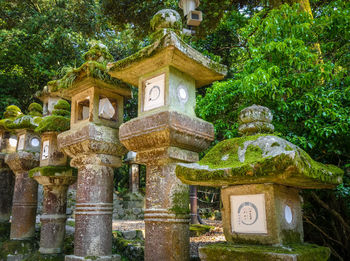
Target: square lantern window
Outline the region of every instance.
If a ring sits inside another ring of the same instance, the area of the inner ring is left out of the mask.
[[[99,112],[98,114],[99,118],[112,121],[117,122],[118,118],[117,101],[114,99],[108,98],[105,96],[101,95],[99,98]]]
[[[86,99],[80,101],[79,100],[77,104],[78,110],[78,116],[77,120],[79,121],[83,121],[88,119],[89,118],[90,108],[90,101],[88,96]]]
[[[18,132],[17,145],[17,151],[23,151],[40,152],[40,147],[41,142],[40,141],[40,137],[31,131],[25,130]]]
[[[6,133],[4,137],[5,141],[5,146],[4,151],[7,153],[14,153],[16,151],[17,143],[17,136],[13,134],[7,133]]]
[[[65,154],[61,152],[58,148],[57,141],[57,133],[55,132],[47,132],[42,134],[41,141],[42,145],[41,148],[40,165],[41,167],[46,166],[58,166],[65,165],[67,161],[67,158]]]

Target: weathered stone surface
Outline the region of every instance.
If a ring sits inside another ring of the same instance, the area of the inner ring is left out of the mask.
[[[253,135],[259,133],[273,133],[275,127],[271,123],[273,116],[271,112],[268,108],[262,106],[254,105],[249,107],[242,110],[239,115],[239,121],[240,125],[237,132],[241,135]]]
[[[76,177],[72,175],[72,170],[69,174],[65,172],[56,174],[61,176],[42,176],[39,171],[34,173],[33,177],[38,183],[43,185],[44,189],[43,212],[40,218],[41,224],[41,228],[40,247],[39,252],[43,254],[57,254],[62,253],[63,247],[63,242],[65,234],[66,213],[67,195],[68,186],[76,181]]]
[[[160,113],[148,116],[135,118],[123,124],[119,132],[120,141],[130,150],[139,152],[136,156],[136,161],[139,162],[138,159],[142,158],[140,152],[149,150],[151,147],[153,151],[158,148],[162,149],[162,148],[171,146],[191,151],[199,152],[207,148],[212,141],[214,136],[214,129],[212,124],[197,118],[191,117],[172,111],[165,111]]]
[[[296,244],[283,247],[271,247],[256,245],[238,245],[230,243],[216,243],[203,246],[199,248],[199,256],[202,261],[229,261],[233,260],[248,261],[302,261],[306,260],[311,261],[327,261],[330,255],[330,251],[328,248],[310,244],[298,245]]]
[[[343,171],[335,166],[327,165],[313,161],[307,153],[293,144],[276,136],[270,135],[257,135],[232,139],[221,142],[208,152],[204,158],[197,163],[189,164],[177,164],[176,173],[180,180],[188,184],[210,186],[219,186],[245,184],[273,183],[302,188],[332,188],[342,182]]]
[[[181,71],[191,76],[196,82],[196,87],[201,87],[209,84],[216,80],[221,80],[227,72],[226,67],[215,62],[206,57],[181,40],[179,36],[175,32],[168,30],[159,30],[157,33],[159,38],[155,40],[152,44],[148,46],[131,56],[122,60],[109,64],[110,69],[109,74],[130,84],[137,86],[139,81],[139,76],[153,72],[164,66],[172,66]]]
[[[46,166],[59,166],[66,165],[67,160],[67,156],[62,152],[58,149],[57,137],[58,133],[56,132],[46,132],[41,135],[41,145],[42,147],[40,157],[40,165],[41,167]],[[44,150],[45,148],[43,146],[47,147],[47,154],[43,155],[44,154]]]
[[[118,129],[115,129],[103,126],[100,126],[93,123],[85,123],[80,129],[76,130],[70,130],[62,133],[58,135],[57,140],[58,138],[59,149],[63,150],[70,157],[74,158],[78,155],[86,155],[90,153],[95,154],[105,154],[119,156],[124,155],[127,151],[123,145],[116,138],[119,132]]]
[[[38,185],[35,181],[28,177],[28,170],[33,168],[39,165],[39,153],[23,151],[18,152],[6,155],[5,161],[9,166],[15,175],[15,185],[13,199],[11,231],[10,238],[16,240],[30,239],[34,236],[37,205],[37,193]]]
[[[14,174],[12,172],[4,162],[5,154],[1,153],[0,154],[0,224],[7,223],[8,223],[10,218],[12,205],[12,200],[13,192],[14,188],[15,178]]]
[[[182,28],[182,22],[179,13],[174,10],[170,9],[163,9],[159,11],[153,16],[153,17],[150,23],[153,30],[157,30],[165,28],[171,28],[177,30],[181,30]]]

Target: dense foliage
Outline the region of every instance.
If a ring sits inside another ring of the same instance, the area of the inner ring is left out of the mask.
[[[230,71],[225,79],[198,91],[197,112],[198,116],[215,124],[216,142],[237,136],[237,115],[240,110],[254,103],[269,107],[274,115],[274,124],[278,134],[303,148],[316,160],[337,165],[350,170],[350,2],[345,0],[310,0],[313,18],[296,6],[280,5],[287,2],[307,4],[309,0],[224,0],[202,0],[200,8],[204,14],[204,20],[194,38],[187,39],[192,46],[213,59],[227,65]],[[58,79],[82,63],[84,54],[97,42],[105,44],[116,61],[137,51],[149,42],[146,36],[149,32],[149,20],[160,8],[174,8],[182,14],[177,5],[177,0],[121,0],[81,1],[59,0],[55,1],[41,0],[0,0],[0,114],[11,103],[26,109],[34,99],[34,93],[52,80]],[[344,260],[350,259],[350,202],[349,173],[342,184],[335,191],[304,192],[305,240],[329,246],[335,259]],[[125,104],[125,120],[135,117],[137,112],[137,89],[133,88],[134,98]],[[127,167],[119,168],[117,177],[118,189],[122,191],[127,183]]]
[[[237,136],[237,117],[240,110],[249,105],[257,104],[269,107],[273,111],[275,129],[281,136],[305,149],[316,160],[337,165],[346,169],[350,167],[350,69],[349,64],[350,50],[349,46],[350,2],[334,1],[329,4],[318,8],[313,20],[307,13],[301,12],[297,6],[291,7],[284,4],[280,9],[268,10],[264,9],[248,19],[244,17],[245,13],[233,12],[218,26],[217,31],[203,40],[192,43],[215,57],[225,52],[222,62],[230,66],[230,73],[227,80],[215,83],[206,90],[205,94],[198,96],[197,113],[202,118],[215,124],[216,141]],[[336,190],[318,193],[305,191],[305,227],[307,238],[329,246],[334,256],[345,259],[349,258],[349,225],[346,221],[350,216],[349,173],[346,174],[343,184]],[[318,43],[321,48],[321,56],[317,47]]]

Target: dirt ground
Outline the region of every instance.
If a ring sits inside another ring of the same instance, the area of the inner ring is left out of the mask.
[[[203,245],[216,242],[220,242],[225,241],[225,237],[224,237],[222,225],[222,221],[217,221],[204,219],[205,224],[215,227],[212,231],[198,237],[191,237],[190,242],[191,246],[190,247],[191,256],[194,257],[198,256],[198,248]],[[140,220],[131,221],[131,220],[126,221],[124,220],[113,220],[113,230],[125,231],[130,230],[144,230],[145,228],[144,221]]]

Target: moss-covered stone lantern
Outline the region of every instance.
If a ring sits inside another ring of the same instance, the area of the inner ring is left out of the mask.
[[[240,114],[240,123],[239,132],[244,136],[223,141],[216,145],[198,163],[188,164],[178,164],[176,171],[177,177],[186,184],[221,187],[221,199],[223,203],[222,213],[223,217],[224,234],[229,243],[223,244],[215,244],[203,247],[199,250],[201,260],[217,260],[216,256],[220,256],[222,260],[305,260],[327,260],[329,256],[329,249],[313,245],[303,244],[303,232],[301,198],[299,194],[300,189],[314,189],[333,188],[342,181],[343,171],[335,166],[322,164],[314,161],[306,152],[293,144],[277,136],[270,134],[273,130],[271,112],[265,107],[254,105],[243,110]],[[308,259],[311,255],[314,259]]]
[[[53,109],[54,111],[54,107],[61,98],[57,95],[50,93],[48,86],[46,86],[42,89],[44,90],[39,91],[34,95],[43,102],[43,116],[47,116],[52,115]]]
[[[113,201],[113,168],[121,166],[122,162],[121,158],[127,151],[118,139],[119,127],[123,120],[123,103],[125,97],[130,97],[131,93],[128,86],[109,76],[106,71],[106,62],[112,58],[104,45],[96,45],[83,56],[87,60],[80,68],[70,70],[62,79],[51,85],[51,90],[55,91],[61,96],[72,101],[70,130],[58,135],[59,148],[72,158],[70,165],[78,169],[78,174],[75,219],[75,236],[74,255],[66,256],[67,261],[87,259],[93,257],[98,260],[113,260],[112,251],[112,223]]]
[[[20,114],[11,122],[6,123],[8,128],[16,132],[18,137],[16,153],[6,154],[5,161],[11,169],[15,175],[15,185],[13,198],[12,217],[10,239],[15,240],[28,240],[34,237],[37,205],[37,191],[38,187],[37,183],[28,176],[28,171],[33,168],[39,166],[40,142],[40,136],[34,133],[34,130],[38,125],[41,120],[42,106],[36,103],[32,103],[29,107],[29,115]]]
[[[41,224],[40,245],[39,252],[42,254],[61,254],[63,249],[63,244],[65,233],[66,216],[67,194],[68,186],[72,184],[76,181],[76,175],[73,174],[73,170],[69,165],[66,155],[58,149],[57,136],[60,132],[68,130],[70,125],[70,106],[68,102],[64,100],[58,100],[55,104],[51,115],[44,117],[35,131],[41,134],[41,143],[40,166],[29,171],[29,176],[34,179],[43,186],[44,191],[42,215],[40,217]],[[60,257],[63,261],[63,256]]]
[[[21,113],[20,109],[15,106],[8,106],[4,114],[4,119],[0,120],[0,230],[1,232],[0,241],[3,239],[8,239],[10,230],[10,224],[9,222],[11,213],[12,203],[12,199],[14,187],[14,181],[15,181],[13,173],[5,162],[5,158],[6,154],[12,153],[15,151],[17,140],[15,135],[11,134],[7,128],[7,124],[11,122],[17,116]]]
[[[214,136],[213,125],[195,117],[195,92],[197,87],[201,87],[223,78],[226,72],[225,67],[212,61],[183,42],[178,34],[182,27],[180,16],[176,11],[166,9],[158,12],[151,21],[151,26],[155,31],[152,36],[153,43],[131,56],[122,60],[109,65],[111,75],[139,88],[139,98],[138,117],[129,121],[121,126],[119,137],[122,143],[131,151],[137,152],[136,163],[147,165],[145,227],[146,231],[145,250],[145,260],[189,260],[189,195],[188,186],[181,183],[176,177],[174,171],[177,162],[194,162],[198,160],[198,153],[208,147]]]

